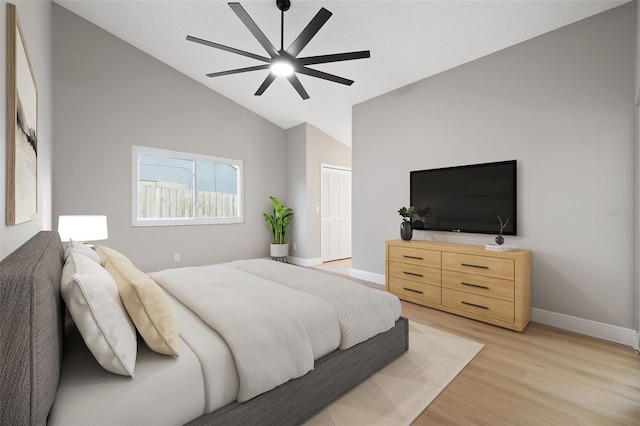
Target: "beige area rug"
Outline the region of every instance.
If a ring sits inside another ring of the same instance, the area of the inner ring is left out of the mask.
[[[374,425],[385,426],[410,425],[420,414],[478,353],[484,345],[414,322],[410,322],[410,349],[399,358],[306,422],[304,426],[315,426],[334,425],[341,426]]]

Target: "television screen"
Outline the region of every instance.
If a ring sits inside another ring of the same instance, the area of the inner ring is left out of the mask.
[[[416,212],[412,218],[413,229],[475,233],[498,234],[500,229],[499,216],[506,225],[502,233],[504,235],[517,235],[516,160],[426,170],[410,171],[410,205],[415,206]]]

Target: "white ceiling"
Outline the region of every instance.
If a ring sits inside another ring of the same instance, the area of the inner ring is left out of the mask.
[[[290,10],[285,15],[285,49],[323,6],[334,14],[299,55],[308,56],[363,50],[371,50],[371,58],[311,66],[356,81],[351,87],[303,75],[298,76],[311,98],[303,101],[286,79],[278,78],[261,97],[253,95],[267,75],[267,70],[212,78],[206,77],[206,73],[263,64],[256,60],[187,41],[185,36],[190,35],[264,56],[268,56],[224,0],[132,0],[128,1],[100,0],[54,0],[59,4],[181,72],[285,129],[307,121],[345,144],[351,145],[351,106],[366,100],[617,6],[628,1],[476,0],[463,1],[425,0],[399,1],[329,1],[293,0]],[[238,0],[276,48],[280,46],[280,13],[273,0]]]

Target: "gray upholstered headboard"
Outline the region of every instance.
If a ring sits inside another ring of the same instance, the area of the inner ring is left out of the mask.
[[[60,285],[64,254],[61,242],[57,232],[41,231],[15,251],[0,262],[0,378],[0,425],[44,425],[52,405],[59,381],[63,339],[64,309],[60,294]]]

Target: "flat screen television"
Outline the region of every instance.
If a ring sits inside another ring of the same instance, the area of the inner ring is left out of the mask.
[[[503,222],[509,221],[501,234],[506,235],[517,235],[517,199],[516,182],[517,160],[506,161],[424,170],[410,171],[410,204],[417,210],[412,219],[413,229],[473,233],[498,234],[500,229],[499,215]]]

